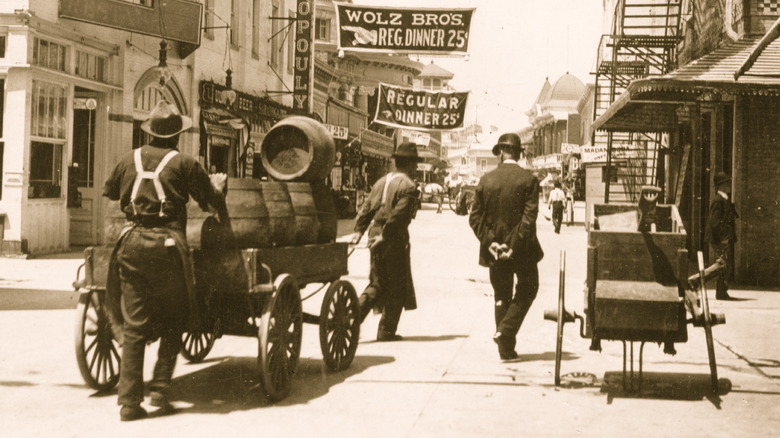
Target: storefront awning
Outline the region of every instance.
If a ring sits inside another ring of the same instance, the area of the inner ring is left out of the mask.
[[[711,100],[718,94],[765,96],[780,96],[780,28],[780,19],[762,39],[747,39],[719,48],[667,75],[632,81],[622,95],[612,103],[608,109],[593,122],[592,129],[597,130],[624,132],[666,132],[674,129],[680,112],[685,112],[688,106]]]

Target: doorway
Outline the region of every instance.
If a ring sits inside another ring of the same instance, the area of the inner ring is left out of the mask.
[[[70,245],[93,245],[98,243],[99,235],[99,219],[101,199],[101,188],[96,182],[96,175],[100,175],[100,168],[102,145],[99,126],[104,118],[100,113],[102,94],[76,86],[73,101],[72,160],[68,170],[68,208],[70,216]]]

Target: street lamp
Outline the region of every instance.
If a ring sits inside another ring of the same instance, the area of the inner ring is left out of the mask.
[[[167,64],[167,41],[163,39],[160,43],[159,57],[159,61],[157,71],[160,77],[159,83],[161,89],[165,87],[166,82],[172,78],[172,74]]]

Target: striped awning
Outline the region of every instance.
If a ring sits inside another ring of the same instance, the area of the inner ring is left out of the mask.
[[[594,131],[599,130],[623,132],[667,132],[672,130],[677,123],[678,116],[686,111],[687,107],[723,94],[780,97],[780,20],[778,20],[764,37],[757,39],[744,39],[717,49],[686,65],[666,75],[632,81],[621,96],[612,103],[603,114],[594,120],[592,127]]]

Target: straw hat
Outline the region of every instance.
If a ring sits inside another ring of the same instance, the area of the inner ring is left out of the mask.
[[[181,115],[175,106],[161,99],[152,111],[147,119],[141,125],[141,129],[154,137],[165,138],[170,138],[179,134],[192,126],[192,122],[191,118]]]

